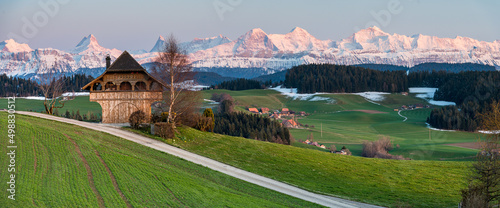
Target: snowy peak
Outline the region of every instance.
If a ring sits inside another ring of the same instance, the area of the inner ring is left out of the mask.
[[[151,48],[150,52],[157,52],[161,51],[164,46],[165,42],[165,38],[164,37],[160,35],[152,49]]]
[[[8,39],[10,40],[7,40],[0,42],[0,51],[3,52],[17,53],[21,52],[25,52],[34,51],[27,45],[29,44],[22,44],[18,43],[14,40],[12,39]]]
[[[94,44],[95,46],[95,44],[99,45],[98,44],[97,40],[93,34],[88,35],[90,36],[85,37],[78,43],[76,47],[88,46],[89,45]]]
[[[386,36],[390,36],[388,35],[390,34],[386,33],[377,27],[375,26],[364,29],[363,29],[353,34],[350,38],[351,40],[351,37],[353,41],[360,43],[366,42],[372,40],[377,37]]]
[[[287,53],[296,53],[309,50],[320,50],[318,51],[325,50],[328,46],[328,41],[323,41],[316,38],[307,32],[306,30],[299,27],[296,27],[286,34],[270,34],[269,36],[273,42],[277,47],[281,51]]]
[[[91,34],[88,36],[83,38],[76,46],[71,52],[72,53],[74,53],[79,54],[83,52],[96,51],[103,51],[108,50],[99,45],[97,40],[93,34]]]
[[[249,31],[245,34],[241,36],[236,40],[234,45],[233,50],[236,54],[245,57],[268,57],[272,56],[272,51],[277,51],[278,49],[269,37],[261,28],[256,28]]]
[[[180,46],[185,50],[187,54],[194,53],[201,50],[207,50],[207,49],[215,47],[219,45],[231,42],[232,41],[228,38],[224,36],[220,35],[216,36],[207,38],[195,38],[193,41],[181,43]]]
[[[296,27],[292,29],[289,33],[298,34],[305,34],[310,35],[305,29],[298,27]]]

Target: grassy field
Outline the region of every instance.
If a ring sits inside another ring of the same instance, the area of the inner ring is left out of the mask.
[[[241,138],[202,132],[188,128],[179,128],[182,136],[172,140],[162,140],[168,143],[198,154],[268,177],[312,191],[325,194],[383,206],[394,207],[401,205],[416,207],[455,207],[460,200],[459,190],[465,186],[465,175],[468,162],[434,161],[400,160],[388,160],[339,155],[320,151]],[[163,139],[149,135],[151,138]]]
[[[82,115],[91,112],[97,115],[97,114],[101,115],[102,111],[101,107],[98,103],[89,101],[89,96],[77,96],[72,100],[66,101],[63,108],[57,109],[60,114],[64,114],[67,110],[70,112],[79,110]],[[38,112],[45,111],[43,103],[43,100],[35,100],[20,98],[16,98],[16,110],[23,111],[31,111]],[[7,99],[3,98],[0,98],[0,109],[7,109]]]
[[[313,126],[306,129],[291,129],[291,133],[295,140],[305,140],[312,134],[315,141],[328,147],[333,144],[339,149],[343,146],[349,148],[354,155],[361,155],[363,141],[375,141],[382,136],[389,136],[394,144],[398,144],[401,148],[397,148],[389,153],[401,155],[407,158],[422,160],[471,160],[478,150],[451,146],[443,144],[450,144],[466,142],[475,142],[483,136],[479,134],[466,132],[450,132],[429,130],[424,122],[430,113],[431,109],[422,109],[402,111],[401,115],[407,117],[406,121],[393,109],[401,106],[420,103],[427,104],[425,100],[411,96],[396,94],[385,95],[385,99],[377,103],[381,105],[374,104],[357,95],[351,94],[324,94],[318,96],[329,98],[335,102],[317,101],[293,100],[282,95],[278,92],[273,90],[249,90],[241,91],[212,90],[203,92],[204,98],[209,99],[212,93],[230,93],[237,102],[240,110],[246,107],[267,107],[271,109],[280,109],[285,107],[297,112],[303,111],[312,114],[297,120],[304,125]],[[382,112],[377,114],[371,114],[355,110],[369,110]],[[303,145],[292,144],[296,146],[304,147]]]
[[[202,91],[203,98],[210,99],[212,93],[230,93],[237,102],[236,110],[246,111],[246,107],[267,107],[273,110],[280,110],[285,107],[297,112],[302,111],[312,114],[306,117],[297,119],[300,123],[315,127],[304,129],[292,129],[291,132],[296,141],[305,140],[313,133],[314,140],[328,147],[333,144],[339,149],[343,146],[349,148],[354,155],[361,155],[362,142],[377,140],[381,135],[390,137],[400,148],[394,149],[391,153],[418,160],[447,160],[454,161],[471,160],[478,150],[445,145],[466,142],[476,142],[483,135],[466,132],[447,132],[430,130],[426,127],[425,120],[430,113],[430,109],[421,109],[401,112],[402,116],[406,116],[409,120],[403,121],[405,119],[392,109],[405,105],[421,103],[426,104],[424,100],[411,96],[396,94],[385,95],[385,99],[377,105],[369,102],[360,96],[352,94],[324,94],[318,96],[330,99],[334,101],[315,101],[293,100],[282,95],[274,90],[249,90],[239,91],[217,90]],[[59,113],[64,113],[66,109],[75,111],[79,109],[81,114],[91,112],[101,114],[101,108],[99,104],[88,100],[88,96],[80,96],[66,103],[65,108],[59,109]],[[43,111],[43,101],[16,99],[16,110],[24,110]],[[370,110],[384,112],[383,114],[370,114],[354,110]],[[0,108],[6,108],[6,99],[0,99]],[[308,148],[310,147],[298,144],[292,145]]]
[[[6,171],[9,162],[4,156],[0,161],[1,168],[0,175],[4,189],[0,202],[1,207],[190,207],[315,207],[316,205],[294,198],[233,178],[212,170],[114,136],[67,124],[20,115],[16,115],[16,201],[7,198],[7,182],[10,173]],[[7,147],[7,125],[1,125],[0,130],[3,134],[0,141],[0,154],[6,156]],[[6,112],[0,112],[0,123],[6,124],[7,116]]]

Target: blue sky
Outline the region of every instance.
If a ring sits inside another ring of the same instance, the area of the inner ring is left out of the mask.
[[[344,1],[326,0],[194,0],[175,1],[171,0],[145,0],[141,1],[123,0],[118,1],[112,0],[0,0],[0,41],[13,37],[19,42],[26,42],[33,48],[49,47],[66,50],[71,49],[85,36],[94,33],[101,46],[123,50],[151,49],[159,35],[173,34],[181,41],[188,41],[197,37],[201,38],[214,36],[221,34],[233,40],[253,28],[261,28],[267,33],[287,33],[296,26],[304,28],[317,38],[337,40],[348,37],[357,30],[375,24],[386,32],[406,35],[421,34],[446,37],[464,36],[486,41],[500,40],[500,11],[500,1],[496,0],[473,1],[469,0],[438,1],[426,0],[348,0]]]

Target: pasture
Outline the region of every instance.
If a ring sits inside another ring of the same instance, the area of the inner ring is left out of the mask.
[[[0,199],[1,207],[318,207],[316,205],[251,184],[201,166],[111,135],[67,124],[21,115],[16,115],[16,177],[16,201],[8,199],[6,191]],[[6,155],[7,137],[4,133],[0,142],[0,154]],[[6,171],[0,171],[0,177],[6,189],[10,173]],[[5,157],[1,157],[0,166],[6,170],[9,162]],[[5,124],[7,120],[7,113],[0,112],[0,123]],[[0,125],[0,131],[7,132],[7,125]]]
[[[328,147],[333,144],[339,149],[345,146],[355,155],[361,155],[363,142],[376,140],[383,136],[388,136],[393,142],[395,146],[399,144],[400,148],[396,148],[389,153],[393,154],[402,155],[407,158],[419,160],[431,160],[470,161],[478,150],[448,145],[450,144],[468,142],[475,142],[482,138],[482,134],[458,131],[454,132],[434,130],[428,129],[425,122],[432,109],[426,108],[400,111],[401,117],[394,109],[403,105],[420,104],[428,104],[425,100],[409,95],[393,94],[385,95],[385,100],[373,103],[358,95],[350,94],[324,94],[315,96],[331,99],[327,101],[313,101],[294,99],[285,96],[274,90],[248,90],[242,91],[210,90],[202,92],[205,99],[209,99],[212,93],[229,93],[237,102],[237,106],[242,110],[248,107],[267,107],[274,111],[285,107],[296,112],[303,111],[311,114],[305,117],[298,117],[298,122],[309,127],[298,129],[291,129],[290,132],[296,141],[308,139],[312,133],[315,141]],[[377,111],[382,113],[367,113],[359,110]],[[296,146],[305,147],[302,145],[292,144]],[[404,117],[409,118],[404,121]]]

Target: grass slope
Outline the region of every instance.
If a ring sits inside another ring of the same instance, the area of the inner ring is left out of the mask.
[[[89,96],[77,96],[72,100],[65,102],[64,108],[57,108],[59,114],[63,115],[67,110],[70,112],[79,110],[81,115],[85,114],[89,112],[92,112],[97,115],[102,113],[102,109],[99,103],[89,101]],[[44,100],[35,100],[19,98],[16,98],[16,110],[23,111],[31,111],[38,112],[45,111],[43,104]],[[7,99],[1,97],[0,102],[0,109],[7,109]]]
[[[183,139],[168,140],[165,142],[187,150],[240,168],[312,191],[373,204],[391,207],[403,204],[413,207],[455,207],[460,199],[458,191],[466,185],[464,177],[468,162],[397,160],[377,159],[338,155],[320,151],[241,138],[202,132],[188,128],[179,128]],[[153,138],[163,139],[148,135]]]
[[[57,122],[20,115],[16,115],[16,139],[18,148],[16,150],[16,201],[7,198],[7,191],[0,199],[1,207],[125,207],[129,206],[138,207],[313,207],[317,205],[291,197],[233,178],[209,169],[117,137],[87,129]],[[5,133],[0,141],[0,155],[6,155],[7,138]],[[0,171],[0,177],[5,185],[9,175],[8,171]],[[6,113],[0,112],[0,123],[5,124],[7,117]],[[7,168],[8,162],[3,156],[0,162],[1,168]],[[7,132],[7,125],[0,125],[0,131]]]
[[[362,142],[376,140],[382,135],[390,137],[395,144],[399,144],[401,148],[391,151],[392,154],[398,154],[408,158],[420,160],[471,160],[478,150],[444,145],[465,142],[475,142],[483,136],[479,134],[466,132],[448,132],[429,130],[425,123],[431,109],[420,109],[400,112],[402,116],[409,117],[406,121],[393,109],[405,105],[421,103],[426,104],[425,100],[411,96],[396,94],[385,95],[385,99],[377,103],[381,105],[374,104],[357,95],[351,94],[325,94],[317,96],[332,98],[336,102],[318,101],[292,100],[273,90],[248,90],[242,91],[211,90],[203,92],[203,97],[209,99],[212,93],[229,93],[238,103],[237,109],[244,110],[245,107],[266,107],[273,109],[289,108],[294,111],[304,111],[312,115],[297,120],[301,123],[313,126],[306,129],[290,129],[292,136],[297,140],[305,140],[313,133],[314,140],[328,147],[333,144],[339,149],[343,146],[349,148],[354,155],[361,155]],[[370,114],[354,110],[375,110],[385,113],[379,114]],[[303,147],[303,145],[294,144],[292,145]]]

